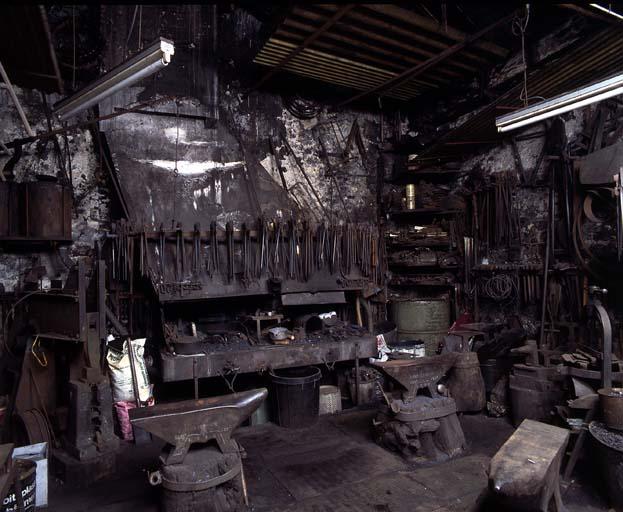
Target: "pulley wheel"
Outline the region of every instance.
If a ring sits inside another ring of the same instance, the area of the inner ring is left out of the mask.
[[[51,428],[42,412],[38,409],[31,409],[17,414],[16,417],[16,439],[24,444],[33,444],[46,442],[50,445],[51,439]]]

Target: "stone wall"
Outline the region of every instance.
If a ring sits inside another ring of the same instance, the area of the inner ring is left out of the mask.
[[[262,43],[262,24],[245,11],[228,6],[144,6],[141,29],[144,41],[159,35],[175,40],[177,50],[170,67],[100,104],[100,116],[142,101],[170,98],[150,108],[173,113],[203,115],[217,120],[213,126],[183,118],[129,114],[101,123],[134,223],[150,227],[169,226],[174,219],[190,227],[195,221],[207,226],[212,219],[219,224],[250,222],[260,215],[251,197],[257,193],[262,216],[287,218],[292,214],[324,220],[323,207],[331,221],[375,221],[376,149],[379,119],[371,113],[352,111],[333,113],[327,104],[316,101],[318,115],[308,120],[297,119],[287,110],[280,94],[267,89],[246,94],[249,84],[260,77],[251,59]],[[47,267],[49,279],[63,274],[76,256],[88,254],[110,225],[110,188],[90,131],[83,129],[68,133],[74,191],[73,244],[51,250],[9,249],[0,247],[0,282],[6,291],[14,290],[26,269],[38,263]],[[101,31],[107,47],[100,72],[105,72],[138,49],[138,37],[127,39],[134,6],[102,6]],[[15,167],[16,181],[35,180],[36,174],[57,174],[59,167],[52,143],[45,145],[34,143],[24,147],[24,155]],[[0,87],[0,139],[7,142],[26,134],[6,89]],[[331,155],[328,163],[335,171],[335,181],[331,179],[318,140],[322,138],[328,153],[335,156],[342,151],[354,120],[358,120],[368,154],[364,161],[355,147],[346,161]],[[39,91],[15,88],[35,133],[48,130]],[[279,136],[285,136],[306,171],[318,200]],[[289,193],[285,193],[268,138],[273,137]],[[0,166],[4,166],[10,155],[0,153]],[[61,98],[53,95],[46,97],[49,106]],[[59,136],[59,144],[65,153],[65,139]],[[70,122],[86,119],[86,113]],[[338,195],[342,194],[347,213]],[[137,37],[137,25],[131,32]]]
[[[185,6],[166,6],[166,18],[152,9],[143,11],[144,29],[176,41],[176,48],[172,63],[152,80],[116,95],[100,106],[103,115],[117,108],[162,98],[156,109],[179,114],[183,117],[154,117],[142,114],[128,114],[103,124],[122,184],[133,198],[135,222],[150,227],[180,222],[189,228],[197,221],[203,226],[214,220],[217,224],[250,222],[262,215],[268,218],[288,218],[293,214],[316,220],[350,220],[363,222],[375,219],[376,151],[378,120],[372,113],[351,111],[331,112],[327,102],[309,100],[318,112],[312,119],[298,119],[289,112],[277,90],[280,81],[291,79],[283,74],[260,90],[249,90],[268,68],[257,68],[251,61],[263,42],[262,24],[245,11],[218,6],[216,13],[212,7],[189,9]],[[132,6],[105,8],[102,24],[108,35],[107,68],[122,60],[127,33],[125,28]],[[345,162],[335,156],[342,151],[355,118],[360,124],[367,156],[363,160],[355,147]],[[278,159],[285,170],[284,178],[290,193],[285,193],[269,141],[272,137]],[[189,23],[198,28],[191,45],[179,31]],[[208,116],[215,121],[208,127],[198,120],[183,118],[184,114]],[[288,141],[296,158],[285,147],[283,137]],[[320,138],[329,156],[329,164],[324,157]],[[296,157],[303,166],[307,179],[297,166]],[[330,177],[329,166],[335,171],[335,181]]]
[[[26,270],[34,266],[42,265],[46,267],[47,276],[43,281],[44,288],[49,286],[51,278],[66,275],[67,268],[77,257],[91,254],[95,241],[100,239],[109,226],[109,188],[100,167],[90,132],[85,129],[68,133],[67,140],[71,157],[71,171],[73,186],[72,235],[73,241],[71,245],[45,249],[29,249],[26,244],[18,250],[0,246],[0,285],[8,292],[15,290]],[[15,181],[35,181],[37,175],[49,175],[56,176],[59,171],[58,155],[51,141],[47,144],[32,143],[23,146],[23,155],[14,168]],[[4,86],[0,86],[0,140],[7,142],[27,135],[8,92]],[[34,132],[44,132],[49,129],[43,108],[42,97],[38,91],[16,88],[16,93]],[[0,168],[4,167],[10,156],[4,152],[0,157]],[[59,100],[58,96],[50,95],[46,99],[49,105]],[[64,153],[66,149],[64,137],[59,137],[59,145]]]

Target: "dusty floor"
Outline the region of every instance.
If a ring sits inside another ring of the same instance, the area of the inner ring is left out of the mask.
[[[321,418],[314,427],[302,430],[287,430],[271,424],[240,429],[236,436],[247,452],[245,467],[252,510],[259,512],[269,511],[332,512],[352,511],[397,512],[471,511],[481,508],[486,496],[486,471],[490,458],[514,430],[504,419],[495,419],[480,415],[462,416],[461,421],[470,447],[465,456],[449,462],[427,467],[410,467],[399,457],[372,443],[368,428],[373,412],[350,410],[334,416]],[[157,491],[146,483],[145,469],[154,469],[161,444],[153,442],[143,446],[127,445],[120,455],[119,470],[115,478],[95,484],[88,489],[74,490],[55,481],[50,490],[50,508],[67,512],[157,512]],[[608,510],[605,502],[591,487],[582,484],[583,476],[579,470],[575,482],[563,487],[563,499],[570,512]]]

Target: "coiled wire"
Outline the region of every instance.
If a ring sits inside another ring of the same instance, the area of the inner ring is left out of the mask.
[[[501,301],[507,300],[518,296],[518,285],[516,276],[514,276],[507,274],[498,274],[484,280],[481,289],[484,295],[494,300]]]

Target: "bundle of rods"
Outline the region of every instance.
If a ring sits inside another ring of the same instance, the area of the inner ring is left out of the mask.
[[[494,248],[500,248],[504,246],[518,245],[520,241],[520,226],[517,211],[513,204],[513,190],[516,184],[516,179],[510,172],[496,174],[494,186],[478,193],[478,230],[480,237],[480,241],[487,249]]]
[[[207,231],[202,231],[199,224],[195,224],[192,231],[184,231],[181,225],[177,224],[176,229],[166,230],[161,226],[158,231],[132,230],[125,224],[114,235],[112,255],[117,271],[115,277],[125,281],[128,275],[127,269],[137,263],[140,275],[147,276],[150,270],[160,275],[165,282],[176,281],[197,280],[200,274],[212,278],[220,276],[224,282],[231,283],[235,281],[248,284],[264,277],[306,281],[316,272],[326,272],[352,278],[365,278],[373,282],[379,282],[383,277],[382,264],[384,260],[383,244],[379,244],[379,232],[376,226],[364,224],[331,224],[323,223],[313,226],[306,221],[268,221],[259,218],[253,229],[244,224],[235,230],[232,223],[227,223],[224,230],[212,222]],[[137,257],[128,258],[135,239],[140,243]]]

